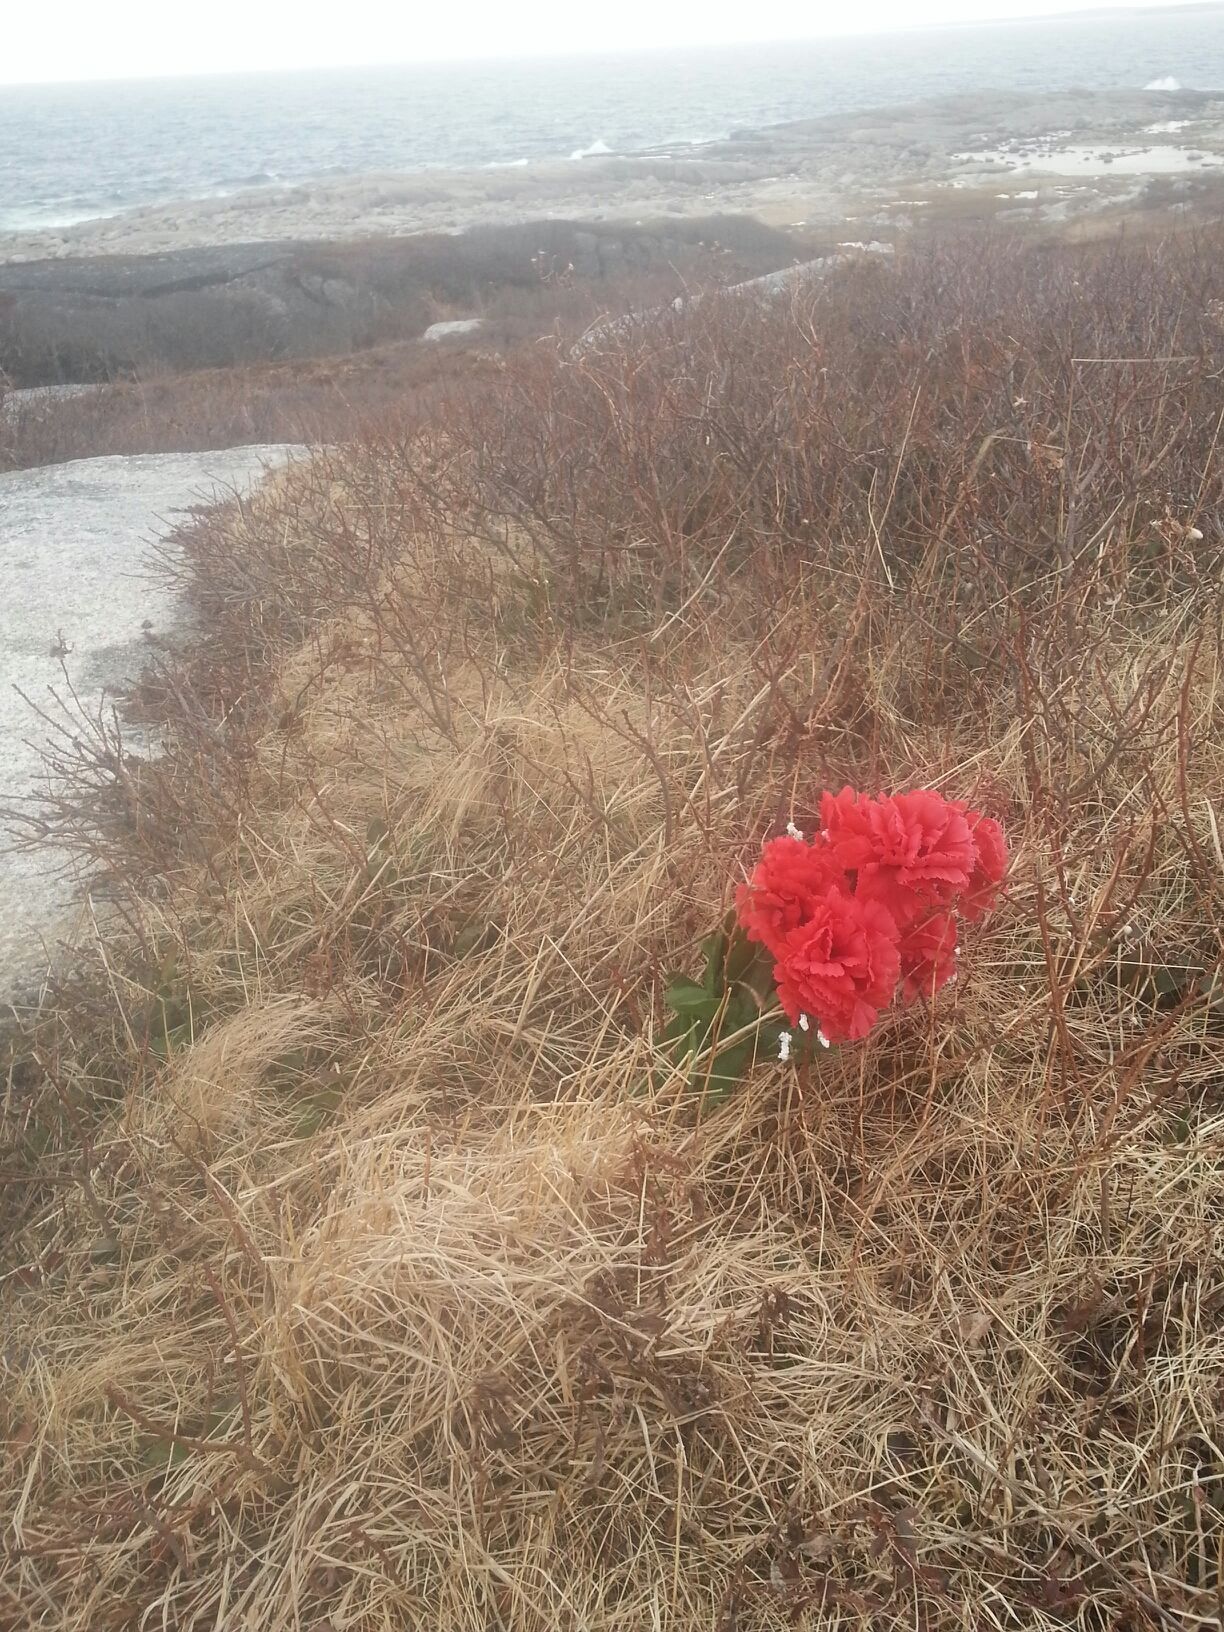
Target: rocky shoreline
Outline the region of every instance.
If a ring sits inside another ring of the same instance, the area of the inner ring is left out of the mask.
[[[633,222],[727,212],[751,214],[772,225],[815,227],[867,221],[877,227],[908,212],[963,213],[971,195],[1009,215],[1040,221],[1059,221],[1141,199],[1154,181],[1159,201],[1182,201],[1222,190],[1224,178],[1211,172],[1224,157],[1224,93],[1154,89],[1040,94],[989,92],[737,132],[701,147],[547,162],[514,168],[363,175],[142,209],[57,230],[0,235],[0,264],[112,255],[143,256],[285,242],[464,232],[472,227],[547,218]],[[1023,173],[1029,185],[1005,192],[1000,185]]]

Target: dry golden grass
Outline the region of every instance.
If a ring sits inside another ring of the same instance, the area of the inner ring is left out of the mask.
[[[1212,1627],[1224,1624],[1224,1321],[1220,953],[1224,776],[1215,257],[1174,244],[1068,255],[975,246],[828,283],[768,312],[722,303],[588,352],[527,358],[497,382],[317,465],[189,538],[189,581],[210,638],[142,700],[166,719],[166,757],[148,766],[97,740],[67,778],[48,829],[88,850],[120,909],[84,967],[14,1031],[5,1110],[0,1620],[43,1628],[590,1629]],[[970,939],[954,989],[798,1071],[767,1062],[719,1106],[655,1068],[662,972],[694,958],[761,837],[846,777],[863,786],[940,785],[1003,818],[1015,853],[1007,904]]]

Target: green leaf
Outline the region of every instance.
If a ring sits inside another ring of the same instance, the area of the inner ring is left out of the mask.
[[[142,1467],[152,1472],[167,1472],[181,1465],[192,1453],[192,1449],[180,1441],[167,1439],[161,1436],[147,1436],[141,1443],[139,1457]]]
[[[1174,969],[1162,964],[1155,967],[1151,975],[1159,998],[1164,999],[1181,998],[1185,977],[1184,971]]]
[[[192,1026],[185,1022],[177,1025],[165,1024],[160,1033],[151,1036],[149,1046],[152,1053],[159,1059],[168,1060],[181,1048],[187,1047],[192,1039]]]
[[[713,994],[721,991],[724,983],[724,967],[728,944],[728,938],[725,932],[719,931],[705,938],[700,945],[706,964],[703,984],[707,992]]]
[[[664,1045],[669,1045],[673,1058],[679,1060],[697,1051],[708,1032],[710,1026],[685,1013],[674,1017],[664,1029],[661,1040]]]
[[[141,1435],[138,1453],[141,1465],[151,1471],[164,1473],[181,1465],[197,1451],[195,1446],[186,1444],[181,1439],[156,1433]],[[240,1399],[236,1395],[219,1398],[201,1428],[189,1433],[188,1438],[210,1441],[238,1408]],[[216,1438],[218,1448],[229,1448],[224,1438]]]
[[[757,1045],[758,1057],[762,1059],[771,1058],[778,1059],[783,1029],[790,1029],[776,1022],[770,1022],[761,1024],[757,1034]]]
[[[749,1036],[730,1048],[717,1052],[712,1059],[700,1061],[695,1064],[690,1079],[692,1085],[703,1087],[707,1097],[714,1103],[721,1102],[741,1080],[755,1056],[755,1039]]]
[[[690,1086],[717,1102],[732,1090],[765,1048],[778,1049],[779,1027],[771,1027],[764,1042],[759,1021],[763,1010],[770,1005],[772,965],[760,949],[751,943],[731,913],[722,929],[706,937],[700,945],[706,963],[701,983],[678,973],[668,981],[663,999],[673,1015],[659,1036],[659,1045],[678,1066],[690,1060],[687,1076]],[[737,1038],[727,1046],[719,1046],[721,1037]],[[665,1072],[654,1072],[655,1084],[665,1079]]]
[[[452,947],[452,953],[455,958],[460,959],[467,957],[476,951],[483,937],[487,926],[475,917],[465,923],[456,933]]]
[[[725,976],[728,985],[746,980],[761,955],[761,949],[754,943],[749,940],[742,928],[737,928],[729,943],[724,964]]]
[[[665,1001],[676,1014],[693,1014],[712,1019],[718,1008],[718,1000],[704,987],[684,977],[677,976],[670,980],[666,989]]]
[[[759,1005],[752,993],[746,989],[740,987],[728,1002],[724,1015],[722,1029],[730,1034],[753,1022],[759,1015]]]
[[[665,1026],[658,1040],[660,1048],[676,1065],[680,1065],[698,1052],[710,1028],[688,1014],[677,1014]],[[671,1073],[661,1067],[653,1070],[650,1075],[651,1085],[658,1089]]]
[[[343,1084],[326,1083],[302,1101],[296,1116],[294,1132],[298,1138],[308,1138],[333,1120],[342,1098]]]
[[[1190,1111],[1186,1109],[1176,1113],[1164,1131],[1162,1141],[1163,1145],[1183,1145],[1190,1142],[1193,1130]]]

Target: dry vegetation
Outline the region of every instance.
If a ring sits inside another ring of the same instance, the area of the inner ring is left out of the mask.
[[[422,409],[434,383],[461,370],[487,373],[487,364],[554,332],[575,336],[594,321],[670,303],[677,295],[771,272],[813,252],[809,243],[740,217],[717,216],[680,222],[583,226],[560,221],[340,245],[256,246],[147,258],[117,258],[0,266],[0,471],[93,456],[207,449],[252,442],[352,440],[390,407]],[[431,323],[476,318],[481,327],[465,341],[421,345],[419,337]],[[68,400],[5,395],[4,389],[89,384],[91,392]]]
[[[668,275],[672,293],[682,278],[721,269],[730,280],[785,265],[803,242],[748,217],[720,216],[608,224],[552,220],[332,244],[241,245],[156,256],[102,256],[0,265],[0,369],[15,386],[110,381],[250,363],[336,356],[417,335],[431,322],[454,313],[498,318],[569,274],[573,283],[607,288]]]
[[[538,347],[499,376],[392,424],[188,537],[185,576],[210,638],[140,698],[165,719],[165,758],[142,764],[101,734],[64,753],[48,826],[85,853],[117,904],[105,936],[12,1035],[3,1127],[2,1621],[45,1628],[612,1629],[1217,1627],[1224,1623],[1224,1334],[1220,930],[1224,906],[1219,241],[1065,251],[978,244],[851,270],[772,310],[724,298],[577,353]],[[934,784],[1001,817],[1016,855],[1007,904],[968,946],[958,986],[799,1073],[767,1060],[718,1107],[656,1068],[662,971],[690,962],[761,837],[843,778],[865,787]]]
[[[0,471],[43,466],[80,458],[205,450],[263,443],[329,443],[350,440],[391,409],[401,412],[407,404],[423,409],[437,383],[467,373],[487,376],[499,368],[501,354],[487,345],[425,345],[409,342],[336,358],[278,364],[255,364],[119,383],[76,397],[55,400],[0,398]],[[543,327],[556,320],[540,314]]]
[[[191,318],[176,334],[181,349],[167,356],[148,344],[134,362],[109,333],[114,302],[73,314],[37,312],[7,346],[0,322],[0,472],[88,457],[197,450],[264,442],[328,443],[353,440],[390,410],[427,412],[438,383],[497,371],[506,357],[548,335],[579,336],[588,325],[669,304],[681,292],[695,292],[786,266],[804,247],[762,227],[755,238],[737,218],[716,218],[704,224],[712,237],[683,243],[684,254],[665,265],[667,241],[646,232],[600,239],[610,271],[590,251],[583,261],[577,228],[558,232],[556,222],[458,239],[404,241],[316,250],[307,262],[312,278],[380,302],[378,330],[355,335],[340,303],[331,328],[308,303],[294,313],[287,341],[209,304],[224,299],[214,290],[176,292]],[[478,316],[481,328],[463,339],[422,344],[417,337],[429,322]],[[89,392],[63,400],[4,394],[8,384],[86,383]],[[64,339],[76,326],[105,357],[84,362]],[[202,366],[219,351],[232,354],[227,366]],[[150,322],[147,311],[125,317],[129,329]],[[557,247],[542,252],[528,247],[542,237]],[[30,340],[39,323],[51,338]],[[567,247],[580,257],[580,269],[566,258]]]

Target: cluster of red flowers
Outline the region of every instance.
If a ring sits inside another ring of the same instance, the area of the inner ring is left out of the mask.
[[[792,1023],[806,1030],[814,1022],[824,1044],[863,1038],[900,987],[904,1002],[931,995],[956,973],[958,915],[968,921],[980,919],[994,903],[1009,858],[999,823],[964,804],[925,789],[873,799],[848,788],[821,796],[821,833],[810,842],[795,828],[765,844],[759,864],[737,894],[737,912],[746,934],[773,955],[779,1000]]]

